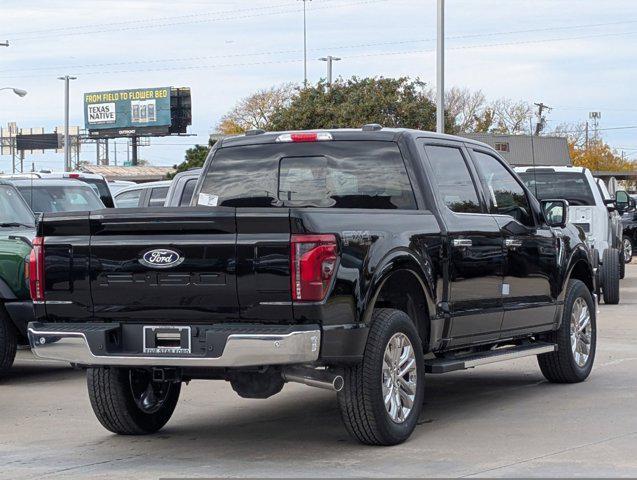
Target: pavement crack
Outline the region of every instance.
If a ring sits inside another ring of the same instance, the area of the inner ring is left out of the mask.
[[[459,478],[466,478],[492,472],[513,466],[547,458],[557,455],[577,450],[583,448],[602,444],[614,440],[632,436],[637,434],[637,432],[631,432],[584,444],[579,445],[558,451],[545,454],[530,458],[495,467],[475,472],[460,476]]]
[[[142,454],[141,454],[124,457],[95,462],[64,468],[39,475],[37,478],[43,478],[48,477],[75,470],[94,466],[101,465],[139,458],[145,456]]]

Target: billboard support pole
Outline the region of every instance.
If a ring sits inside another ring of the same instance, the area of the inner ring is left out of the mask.
[[[65,84],[64,113],[64,171],[68,171],[71,170],[71,149],[69,133],[69,84],[70,80],[74,80],[77,78],[67,75],[63,77],[58,77],[59,80],[64,80]]]
[[[132,166],[137,166],[138,162],[138,150],[137,152],[138,146],[138,140],[136,136],[133,136],[131,140],[132,158]]]

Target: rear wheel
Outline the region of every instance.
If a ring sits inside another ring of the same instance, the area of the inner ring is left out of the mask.
[[[88,368],[87,373],[87,382],[90,401],[96,416],[102,425],[108,430],[114,433],[126,435],[139,435],[153,433],[159,430],[167,423],[175,409],[179,397],[181,385],[180,383],[153,381],[151,372],[147,370],[120,368]]]
[[[343,420],[349,433],[363,443],[374,445],[393,445],[405,441],[415,429],[422,407],[424,391],[424,367],[422,343],[414,324],[404,312],[391,309],[379,309],[374,312],[362,363],[348,368],[344,371],[345,386],[338,394],[338,400]]]
[[[538,355],[538,362],[541,370],[546,379],[555,383],[576,383],[585,380],[589,375],[592,369],[596,350],[596,318],[595,305],[590,292],[584,283],[578,280],[571,280],[569,283],[562,316],[562,321],[559,330],[550,333],[546,340],[557,345],[557,351]]]
[[[4,308],[1,304],[0,306],[0,376],[8,372],[12,366],[16,355],[17,345],[17,333],[15,328]]]
[[[619,253],[617,249],[609,248],[604,251],[600,268],[601,273],[600,277],[601,279],[604,302],[607,304],[618,304],[620,297],[620,288],[619,284],[620,276],[620,270]]]

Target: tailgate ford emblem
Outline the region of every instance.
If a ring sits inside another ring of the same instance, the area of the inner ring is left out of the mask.
[[[167,268],[176,266],[182,263],[185,259],[176,251],[168,249],[154,249],[144,253],[142,257],[138,261],[143,265],[152,268]]]

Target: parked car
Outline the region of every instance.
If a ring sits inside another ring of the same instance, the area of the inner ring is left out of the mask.
[[[154,182],[142,183],[122,189],[115,194],[114,198],[115,204],[117,208],[127,208],[144,207],[163,206],[167,196],[171,181],[156,181]]]
[[[123,189],[126,188],[137,185],[137,183],[136,182],[120,180],[108,180],[107,184],[112,195],[113,195]]]
[[[637,200],[634,195],[628,195],[627,193],[619,191],[616,196],[616,201],[619,210],[622,214],[622,221],[623,239],[622,243],[623,249],[623,258],[626,263],[630,263],[633,257],[633,250],[637,242]]]
[[[95,210],[106,208],[93,187],[84,183],[72,180],[38,179],[31,180],[12,180],[11,183],[16,187],[31,209],[36,215],[45,212],[65,212]]]
[[[28,345],[27,334],[27,323],[33,320],[33,308],[29,292],[29,286],[25,273],[28,268],[28,258],[31,252],[33,238],[35,234],[35,219],[30,209],[14,186],[0,179],[0,377],[12,367],[18,345]]]
[[[213,148],[194,193],[199,207],[127,210],[125,220],[118,211],[42,216],[33,247],[40,268],[34,277],[36,320],[28,329],[35,355],[87,366],[89,399],[101,425],[118,434],[145,434],[157,431],[169,420],[178,401],[182,383],[194,379],[226,379],[241,397],[266,398],[279,392],[288,381],[335,390],[347,431],[363,443],[389,445],[405,441],[416,427],[423,404],[425,372],[443,373],[536,354],[542,374],[553,383],[577,383],[588,378],[596,351],[596,284],[588,247],[580,230],[567,222],[568,202],[556,199],[539,203],[493,148],[466,138],[370,125],[360,130],[261,133],[219,140]]]
[[[168,207],[189,206],[191,202],[196,184],[201,175],[203,169],[199,168],[195,168],[176,174],[174,178],[173,178],[168,191],[164,206]]]
[[[604,302],[610,304],[618,304],[620,299],[619,284],[623,262],[621,248],[620,223],[617,216],[614,199],[604,197],[604,193],[588,168],[576,167],[543,167],[516,167],[515,169],[531,192],[540,200],[547,200],[555,198],[566,199],[570,204],[568,221],[580,228],[584,233],[588,244],[594,252],[594,260],[598,273],[598,283],[603,293]]]
[[[105,179],[102,175],[96,174],[92,174],[81,172],[60,172],[42,171],[40,172],[28,172],[12,174],[6,174],[0,175],[0,178],[4,178],[8,180],[48,179],[62,179],[79,180],[88,184],[94,187],[103,204],[109,208],[114,207],[113,197]]]

